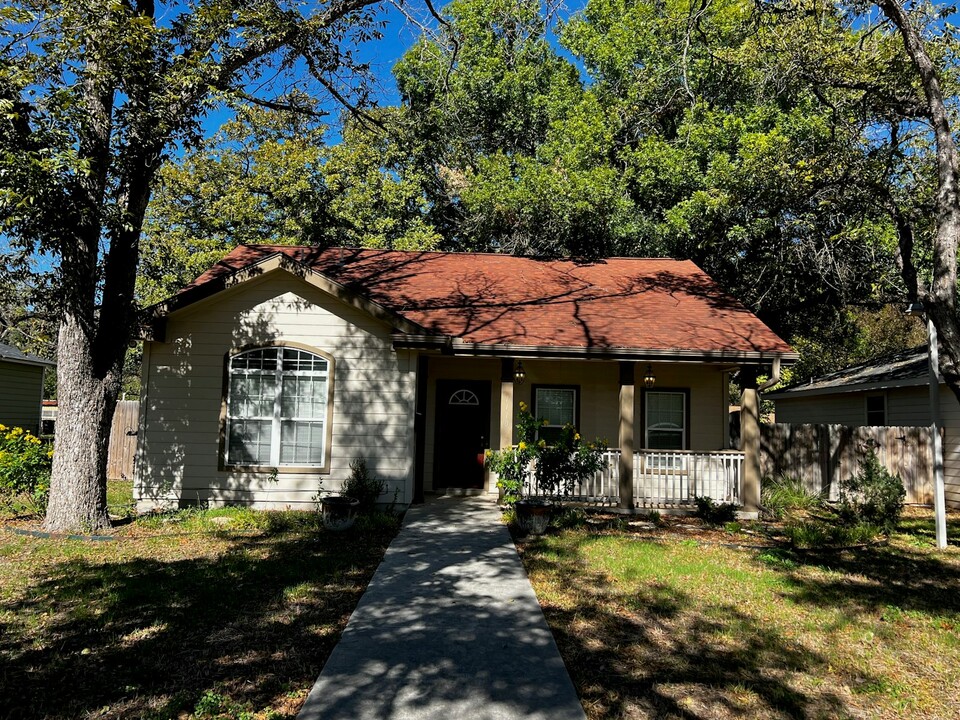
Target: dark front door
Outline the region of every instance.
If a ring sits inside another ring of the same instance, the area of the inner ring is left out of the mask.
[[[434,483],[434,488],[482,488],[484,477],[484,451],[489,445],[490,417],[490,381],[471,381],[437,380],[437,387]]]

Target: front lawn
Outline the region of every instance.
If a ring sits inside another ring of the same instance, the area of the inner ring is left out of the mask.
[[[316,513],[269,513],[233,509],[183,512],[142,518],[116,528],[113,541],[95,542],[14,535],[10,524],[0,530],[0,716],[22,718],[214,718],[294,718],[397,529],[397,522],[379,517],[338,535],[319,528]]]
[[[520,544],[521,555],[589,718],[960,718],[960,547],[934,552],[931,515],[914,513],[904,520],[889,546],[875,545],[847,551],[810,552],[741,547],[758,542],[756,537],[735,533],[700,533],[690,526],[662,531],[615,522],[608,527],[565,530]],[[960,517],[952,517],[950,538],[960,536]]]

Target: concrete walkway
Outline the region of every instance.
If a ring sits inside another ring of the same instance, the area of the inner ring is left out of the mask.
[[[585,716],[525,572],[495,504],[489,499],[443,497],[408,510],[403,528],[393,541],[302,709],[298,720],[420,718],[487,720],[530,719],[583,720]]]

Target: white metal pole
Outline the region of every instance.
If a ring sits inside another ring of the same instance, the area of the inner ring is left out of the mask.
[[[938,342],[937,331],[929,315],[927,319],[928,333],[928,362],[930,409],[933,434],[934,496],[936,539],[937,547],[942,549],[947,547],[946,517],[945,510],[945,490],[941,430],[942,424],[940,415]]]

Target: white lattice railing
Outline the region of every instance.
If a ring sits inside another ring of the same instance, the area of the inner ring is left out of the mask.
[[[742,452],[732,450],[710,451],[679,451],[641,450],[634,453],[633,481],[635,506],[653,508],[692,505],[696,496],[706,496],[716,501],[740,504],[744,457]],[[574,486],[568,500],[602,505],[615,504],[619,501],[619,449],[610,449],[604,453],[604,467],[592,477]],[[531,467],[524,486],[524,494],[529,497],[541,495],[535,484]]]

